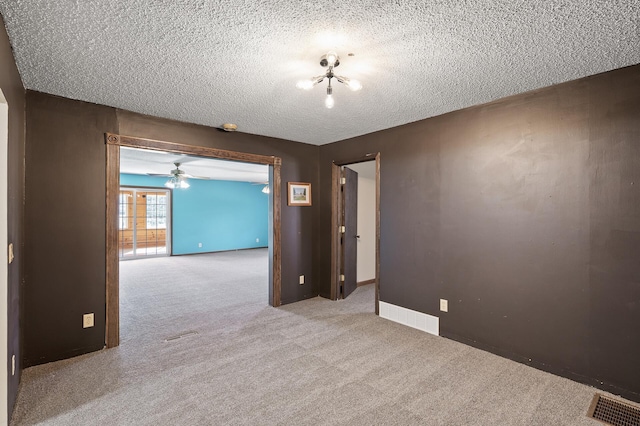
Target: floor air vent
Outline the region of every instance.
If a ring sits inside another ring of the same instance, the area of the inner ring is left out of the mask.
[[[199,333],[196,331],[189,331],[181,334],[169,337],[167,337],[164,341],[166,342],[173,341],[186,337],[193,335],[197,335]]]
[[[613,426],[640,426],[640,408],[620,401],[615,400],[600,394],[595,394],[587,416]]]

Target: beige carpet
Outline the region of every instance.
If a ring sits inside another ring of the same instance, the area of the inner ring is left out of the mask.
[[[121,305],[122,343],[119,347],[25,370],[12,425],[337,425],[601,425],[585,417],[594,389],[446,339],[437,337],[379,318],[374,313],[373,286],[360,287],[347,300],[337,302],[316,298],[274,309],[267,306],[267,249],[121,262]],[[169,342],[164,339],[189,332],[198,332]]]

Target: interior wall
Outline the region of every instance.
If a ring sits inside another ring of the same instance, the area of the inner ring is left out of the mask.
[[[381,240],[380,297],[382,301],[439,317],[441,335],[640,401],[640,334],[636,332],[640,319],[640,205],[640,69],[638,65],[531,92],[433,118],[320,147],[320,181],[323,186],[331,185],[331,163],[381,152]],[[330,253],[330,192],[320,192],[319,250]],[[320,294],[330,295],[330,258],[320,258]],[[449,300],[449,313],[439,312],[439,298]]]
[[[318,188],[318,147],[310,145],[240,133],[221,132],[217,129],[145,116],[108,107],[28,91],[27,95],[26,212],[26,268],[24,300],[24,365],[34,365],[56,360],[99,349],[104,346],[105,298],[105,188],[106,161],[105,132],[193,145],[282,157],[282,193],[286,195],[286,184],[290,181],[310,182],[314,188]],[[287,206],[283,196],[282,211],[282,304],[316,296],[315,225],[317,205],[304,208]],[[95,328],[82,329],[82,313],[95,312]],[[298,275],[309,277],[304,285],[298,285]]]
[[[22,371],[21,352],[21,336],[20,325],[21,309],[20,288],[23,278],[24,241],[23,237],[24,223],[24,207],[23,202],[24,188],[25,116],[25,90],[18,72],[3,21],[0,16],[1,25],[0,32],[0,87],[9,106],[8,141],[8,166],[7,175],[8,187],[7,218],[8,224],[7,235],[8,241],[14,245],[15,259],[8,267],[7,312],[8,318],[7,365],[0,368],[6,368],[8,379],[8,415],[11,415],[18,391],[19,379]],[[15,376],[11,374],[11,359],[15,354],[16,368]]]
[[[190,188],[172,190],[172,251],[174,255],[202,253],[229,250],[268,247],[268,195],[262,192],[263,185],[257,185],[247,182],[189,179]],[[127,174],[120,174],[121,185],[142,186],[153,186],[163,188],[167,178]],[[202,247],[197,246],[202,242]]]

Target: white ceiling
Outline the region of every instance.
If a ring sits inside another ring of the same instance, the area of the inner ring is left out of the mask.
[[[630,65],[640,63],[640,2],[636,0],[494,0],[298,1],[274,0],[266,2],[239,0],[0,0],[0,5],[23,81],[29,89],[173,119],[217,127],[226,122],[237,123],[239,131],[316,144],[323,144],[411,122],[518,93]],[[335,107],[329,111],[323,104],[326,82],[308,92],[295,88],[296,81],[322,73],[319,57],[332,48],[342,57],[337,73],[360,80],[365,88],[354,93],[337,83],[334,90]]]
[[[134,149],[122,147],[120,151],[120,173],[143,174],[169,174],[175,167],[174,163],[180,163],[180,169],[188,175],[218,180],[244,181],[258,183],[268,183],[268,166],[264,165],[189,156],[143,149]]]

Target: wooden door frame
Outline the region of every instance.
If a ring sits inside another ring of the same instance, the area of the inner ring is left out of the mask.
[[[269,305],[276,307],[281,305],[281,167],[282,161],[279,157],[237,152],[207,147],[198,146],[106,133],[105,137],[106,147],[106,308],[105,343],[108,348],[119,346],[119,271],[118,246],[118,197],[120,185],[120,147],[154,150],[212,158],[270,165],[271,182],[270,203],[272,209],[270,213],[270,227],[273,231],[269,236],[269,251],[271,255],[269,261]]]
[[[330,299],[337,300],[340,295],[339,289],[340,281],[340,257],[341,255],[339,234],[340,220],[342,208],[342,198],[340,195],[341,178],[340,167],[362,162],[375,161],[376,173],[376,199],[375,203],[376,215],[376,238],[375,242],[376,250],[375,279],[375,313],[379,315],[379,304],[380,248],[380,152],[376,153],[371,153],[364,156],[342,161],[333,161],[332,166],[331,225],[331,278]]]

